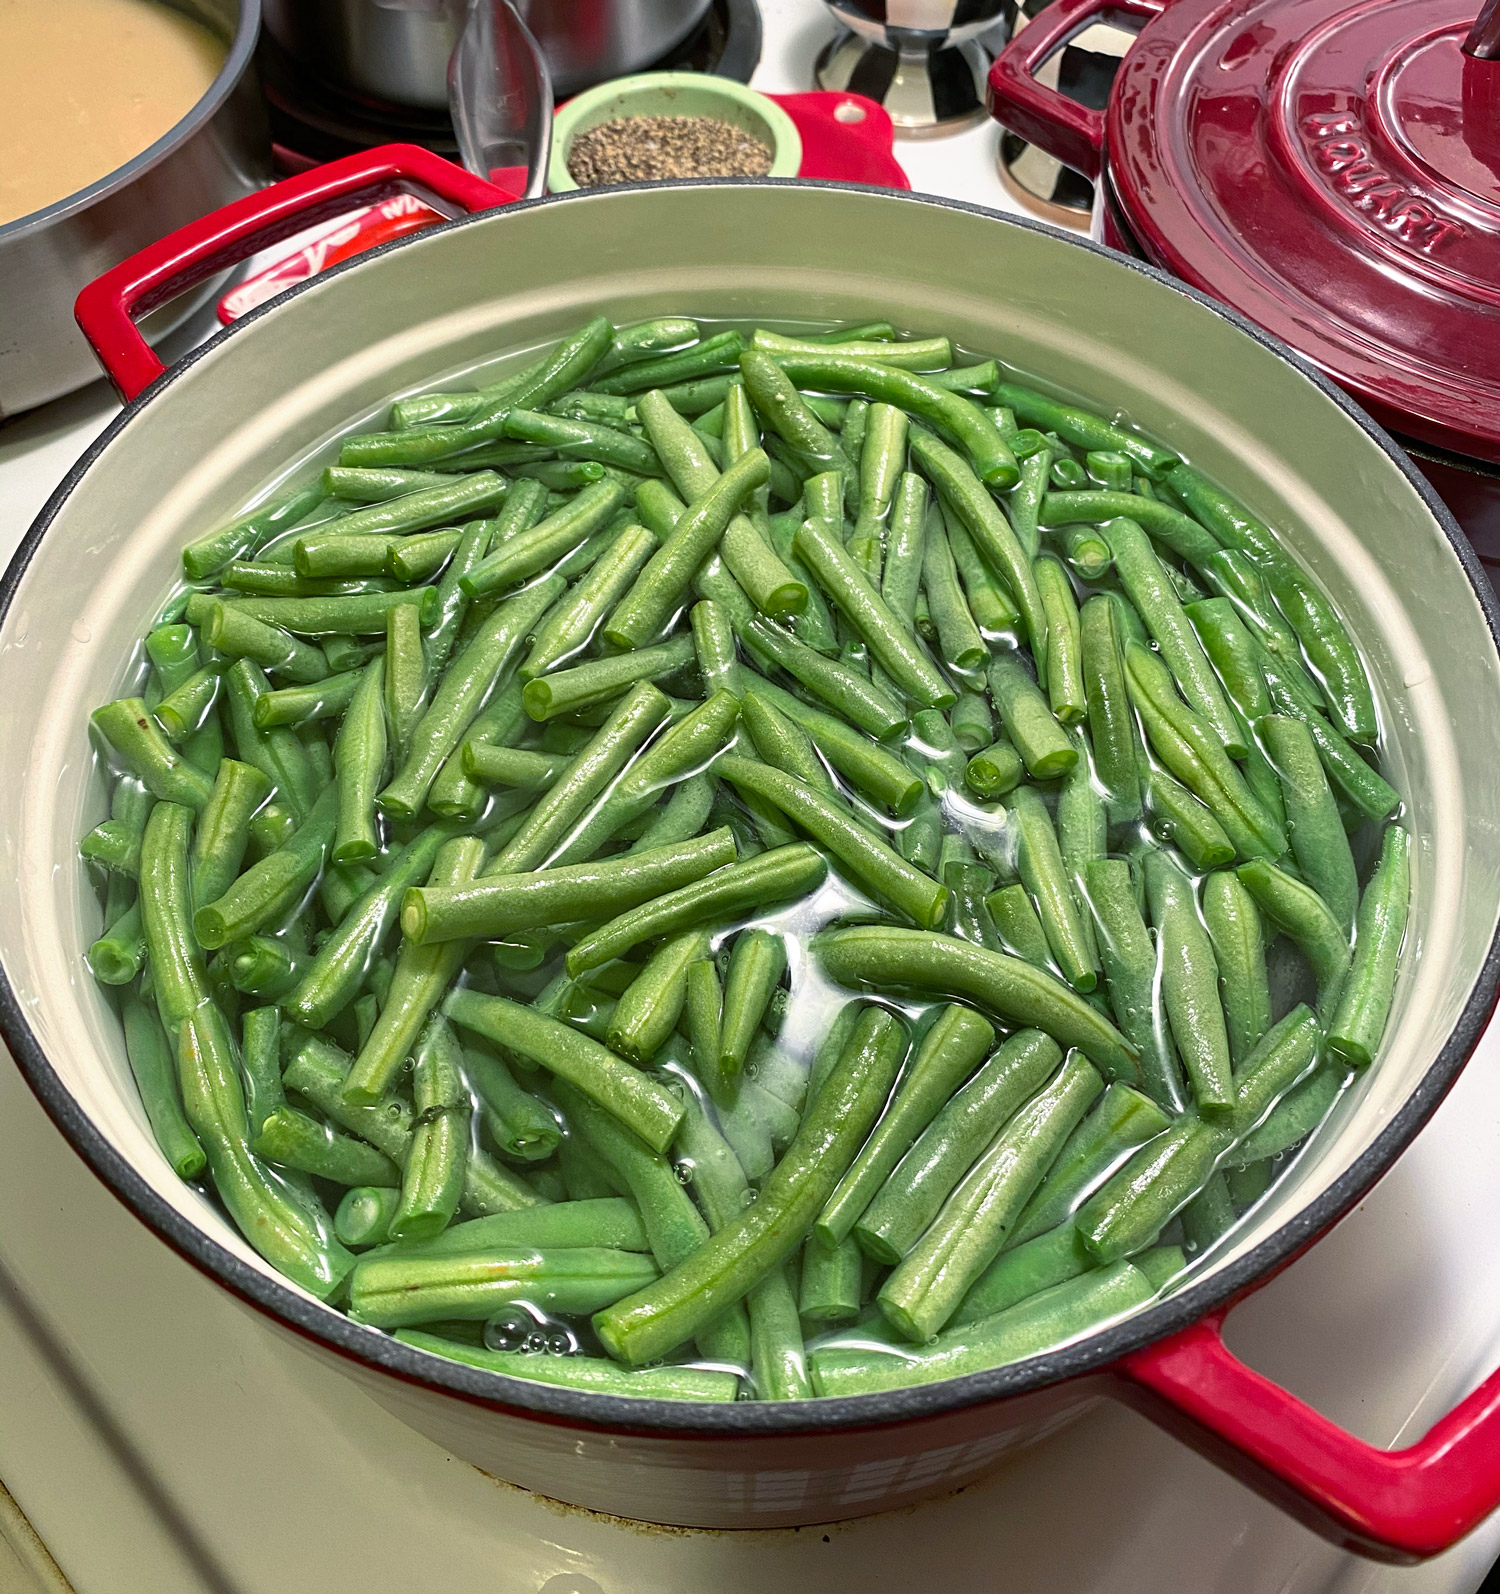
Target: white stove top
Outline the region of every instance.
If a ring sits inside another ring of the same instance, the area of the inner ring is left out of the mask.
[[[822,1529],[727,1535],[632,1526],[541,1501],[480,1474],[407,1429],[337,1373],[301,1352],[159,1243],[102,1188],[52,1127],[7,1059],[0,1053],[0,1477],[78,1594],[424,1594],[441,1586],[513,1594],[879,1593],[909,1589],[1066,1594],[1471,1594],[1500,1552],[1500,1518],[1422,1569],[1381,1568],[1334,1550],[1130,1412],[1109,1402],[960,1495],[888,1516]],[[1329,1237],[1230,1318],[1230,1342],[1253,1365],[1373,1443],[1409,1442],[1500,1362],[1500,1031],[1492,1031],[1436,1118],[1381,1186]],[[101,386],[0,428],[0,559],[8,559],[34,513],[117,406]],[[897,147],[916,188],[1012,210],[994,172],[996,130],[986,127]],[[816,0],[761,0],[767,41],[756,87],[802,90],[830,25]],[[13,1588],[0,1544],[0,1590]],[[0,1536],[14,1533],[0,1494]]]

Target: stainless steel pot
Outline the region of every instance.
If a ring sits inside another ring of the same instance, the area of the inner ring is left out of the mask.
[[[73,302],[84,285],[157,238],[271,180],[269,139],[251,65],[260,19],[260,0],[195,0],[181,8],[224,40],[229,48],[224,66],[207,94],[182,121],[140,155],[92,185],[52,205],[0,227],[0,417],[16,414],[98,379],[98,366],[73,321]],[[181,301],[152,317],[144,330],[152,341],[167,334],[195,306]]]
[[[300,64],[358,93],[401,104],[433,108],[446,107],[448,61],[463,27],[465,0],[264,0],[266,30]],[[711,0],[515,0],[516,8],[544,51],[557,96],[565,97],[600,82],[644,69],[676,47],[703,19]]]
[[[0,588],[0,733],[13,775],[0,786],[0,860],[20,889],[0,923],[0,1028],[19,1066],[74,1147],[142,1220],[288,1338],[342,1368],[380,1401],[458,1457],[542,1494],[625,1516],[685,1525],[764,1527],[853,1517],[954,1489],[1105,1395],[1128,1400],[1333,1536],[1387,1558],[1418,1558],[1447,1546],[1500,1501],[1500,1374],[1407,1451],[1388,1454],[1362,1444],[1235,1360],[1218,1335],[1224,1310],[1319,1236],[1363,1195],[1417,1132],[1462,1067],[1495,1002],[1500,914],[1500,663],[1497,607],[1453,521],[1385,435],[1310,368],[1232,314],[1148,268],[1042,228],[969,207],[834,185],[758,181],[602,190],[541,200],[420,233],[344,264],[252,312],[163,376],[131,332],[127,311],[168,270],[256,245],[256,208],[284,223],[300,204],[348,203],[374,156],[311,172],[237,207],[237,219],[139,270],[123,266],[79,307],[131,403],[77,465],[29,534]],[[1415,842],[1413,925],[1382,1059],[1352,1088],[1267,1200],[1179,1290],[1140,1315],[1050,1354],[962,1380],[858,1399],[716,1407],[598,1397],[484,1373],[423,1355],[324,1306],[270,1271],[201,1193],[177,1180],[155,1146],[132,1084],[113,1010],[82,964],[100,912],[76,859],[76,838],[104,812],[86,743],[87,710],[116,693],[143,624],[175,581],[181,544],[287,477],[332,456],[342,433],[371,423],[392,396],[516,359],[598,310],[622,320],[688,309],[705,317],[869,319],[946,331],[967,349],[993,350],[1157,431],[1288,533],[1365,646]],[[425,183],[473,181],[429,159]],[[384,151],[380,173],[421,154]]]

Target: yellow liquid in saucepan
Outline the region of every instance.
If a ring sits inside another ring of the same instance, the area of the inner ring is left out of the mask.
[[[144,151],[186,115],[210,87],[226,59],[225,46],[196,21],[151,0],[0,0],[0,225],[30,214],[94,183]]]

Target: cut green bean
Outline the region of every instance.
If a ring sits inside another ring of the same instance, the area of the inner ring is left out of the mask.
[[[1328,1049],[1344,1063],[1363,1069],[1373,1060],[1386,1027],[1393,1000],[1398,956],[1406,928],[1410,896],[1409,835],[1401,826],[1391,825],[1384,831],[1380,861],[1360,901],[1352,967],[1328,1029]]]
[[[1200,918],[1191,883],[1163,852],[1148,853],[1144,866],[1146,890],[1157,935],[1163,1004],[1199,1110],[1205,1117],[1222,1115],[1233,1107],[1234,1089],[1226,1022],[1219,994],[1219,970],[1210,938]]]
[[[1317,982],[1319,1010],[1329,1017],[1333,1014],[1351,965],[1350,941],[1324,900],[1309,886],[1261,858],[1240,865],[1237,874],[1267,918],[1299,947],[1306,957]]]
[[[469,1123],[472,1107],[463,1079],[461,1050],[448,1022],[435,1014],[428,1022],[413,1051],[413,1100],[416,1113],[410,1146],[401,1174],[401,1200],[388,1226],[391,1237],[398,1241],[414,1241],[432,1237],[448,1226],[457,1210],[464,1184],[469,1141]]]

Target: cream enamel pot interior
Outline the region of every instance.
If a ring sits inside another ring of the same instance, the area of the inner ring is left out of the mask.
[[[19,1065],[76,1150],[145,1223],[294,1341],[339,1365],[377,1400],[460,1458],[542,1494],[627,1517],[682,1525],[767,1527],[853,1517],[954,1489],[1106,1393],[1134,1401],[1330,1533],[1379,1555],[1416,1558],[1452,1541],[1496,1502],[1493,1391],[1448,1418],[1476,1483],[1444,1490],[1438,1525],[1359,1498],[1352,1463],[1303,1476],[1299,1461],[1341,1443],[1376,1477],[1384,1460],[1235,1363],[1217,1339],[1217,1314],[1314,1240],[1370,1187],[1425,1121],[1466,1060],[1493,1006],[1500,899],[1500,675],[1494,601],[1456,527],[1388,439],[1317,374],[1242,321],[1149,268],[1033,225],[958,205],[839,185],[754,181],[606,190],[527,203],[412,235],[303,284],[223,331],[135,398],[74,469],[26,538],[0,593],[0,728],[10,777],[0,786],[0,868],[20,886],[0,924],[0,1026]],[[1019,1366],[889,1395],[788,1405],[698,1406],[597,1397],[471,1370],[420,1354],[321,1305],[270,1271],[206,1199],[177,1180],[155,1147],[129,1077],[117,1021],[81,958],[100,918],[75,842],[105,811],[85,733],[89,709],[116,694],[144,626],[174,583],[181,544],[292,474],[332,457],[339,435],[375,424],[389,399],[544,343],[601,310],[621,321],[669,312],[785,323],[882,317],[999,355],[1161,435],[1287,533],[1364,645],[1415,839],[1413,925],[1382,1060],[1349,1093],[1267,1202],[1175,1295],[1105,1332]],[[1413,1449],[1409,1466],[1429,1478],[1433,1458]]]

